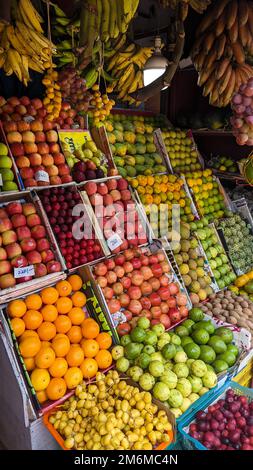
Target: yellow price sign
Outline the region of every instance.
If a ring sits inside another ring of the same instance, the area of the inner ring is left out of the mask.
[[[89,131],[79,130],[59,130],[58,132],[61,145],[64,152],[67,151],[71,153],[78,149],[82,149],[83,145],[88,141],[91,141],[92,139]]]

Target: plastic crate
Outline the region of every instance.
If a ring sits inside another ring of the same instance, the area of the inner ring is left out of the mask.
[[[190,424],[195,421],[195,417],[198,411],[202,410],[206,410],[209,406],[225,396],[226,390],[232,389],[239,395],[244,395],[248,397],[250,401],[253,401],[253,390],[242,386],[233,381],[231,381],[224,384],[224,386],[218,389],[217,387],[209,392],[202,397],[204,398],[200,401],[197,406],[192,405],[192,412],[188,414],[185,418],[181,420],[178,426],[179,436],[182,440],[182,444],[184,449],[189,450],[209,450],[204,446],[198,441],[190,436],[188,432]]]
[[[253,358],[252,358],[244,369],[238,374],[232,380],[238,383],[242,386],[246,387],[250,387],[250,384],[253,378]]]

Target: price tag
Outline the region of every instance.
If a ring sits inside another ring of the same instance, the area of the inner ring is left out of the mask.
[[[48,182],[49,184],[49,176],[47,172],[43,170],[40,170],[36,172],[35,176],[35,180],[38,181]]]
[[[30,116],[26,116],[22,119],[27,123],[30,123],[36,119],[34,117],[29,115]]]
[[[115,313],[111,315],[111,316],[113,323],[113,324],[116,328],[119,324],[127,322],[126,321],[126,317],[123,312],[119,311]]]
[[[35,275],[34,266],[35,265],[31,265],[29,266],[17,268],[14,268],[14,278],[20,278],[29,276],[33,276]]]
[[[0,172],[0,186],[3,186],[2,174]]]
[[[108,248],[112,251],[117,248],[122,244],[122,241],[120,237],[116,232],[115,234],[110,237],[107,241]]]

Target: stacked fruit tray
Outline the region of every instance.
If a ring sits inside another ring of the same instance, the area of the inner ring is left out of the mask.
[[[194,172],[203,168],[204,168],[204,163],[202,158],[198,150],[191,130],[187,131],[178,129],[170,129],[168,130],[163,130],[161,137],[163,140],[163,145],[166,149],[170,167],[172,169],[172,173],[177,173],[179,174],[189,172]]]
[[[21,178],[17,167],[12,157],[6,141],[1,122],[0,123],[0,192],[6,192],[17,191],[23,189]]]

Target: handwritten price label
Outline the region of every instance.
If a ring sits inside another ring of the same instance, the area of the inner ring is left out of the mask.
[[[48,182],[49,184],[49,176],[47,172],[43,170],[40,170],[36,172],[35,176],[35,180],[37,181]]]
[[[25,277],[29,276],[33,276],[35,275],[34,266],[32,265],[29,266],[17,268],[14,268],[14,278],[16,278],[16,279]]]
[[[107,241],[108,248],[112,251],[119,247],[122,243],[120,236],[116,233],[110,237]]]

